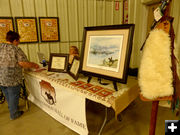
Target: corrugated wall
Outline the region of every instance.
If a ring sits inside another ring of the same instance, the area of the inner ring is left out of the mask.
[[[46,58],[48,59],[50,53],[69,53],[69,46],[74,45],[78,47],[81,50],[83,34],[83,30],[84,26],[94,26],[103,25],[120,24],[122,21],[122,9],[123,3],[119,0],[120,9],[117,12],[114,7],[114,0],[0,0],[0,16],[25,17],[59,17],[60,23],[59,21],[60,27],[60,42],[46,43],[38,43],[20,44],[19,47],[21,47],[28,57],[30,61],[38,62],[37,54],[35,53],[39,51],[44,53]]]
[[[123,8],[123,0],[0,0],[0,16],[10,16],[14,17],[18,16],[31,17],[59,17],[60,31],[60,42],[46,43],[21,44],[19,45],[27,55],[30,61],[38,62],[37,54],[35,53],[39,51],[44,53],[46,58],[49,59],[49,54],[53,52],[56,53],[69,53],[69,46],[74,45],[78,47],[81,51],[83,32],[83,28],[86,26],[111,25],[116,24],[122,24]],[[140,63],[141,54],[140,49],[146,37],[147,25],[147,21],[148,7],[140,2],[142,0],[128,0],[129,11],[129,23],[135,23],[135,31],[133,47],[131,58],[130,66],[133,68],[138,67]],[[179,15],[180,9],[180,0],[173,0],[172,9],[171,13],[174,18],[175,16],[174,25],[176,36],[180,34],[180,29],[179,25],[180,19]],[[115,3],[119,1],[119,10],[115,10]],[[179,46],[180,42],[180,38],[176,38],[177,46]],[[178,55],[179,59],[180,57],[179,53]]]

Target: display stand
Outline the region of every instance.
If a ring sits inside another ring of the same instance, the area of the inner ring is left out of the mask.
[[[118,91],[117,84],[117,82],[115,81],[113,81],[113,84],[115,91]],[[98,80],[99,84],[104,85],[108,85],[110,83],[103,83],[101,82],[101,78],[98,78]],[[87,84],[88,82],[89,84],[92,78],[92,76],[88,76]]]
[[[152,105],[151,116],[150,122],[149,135],[155,135],[156,123],[157,118],[158,108],[159,101],[171,101],[172,100],[172,96],[163,97],[154,99],[155,100],[151,100],[146,98],[141,95],[140,94],[140,99],[143,101],[152,101]]]

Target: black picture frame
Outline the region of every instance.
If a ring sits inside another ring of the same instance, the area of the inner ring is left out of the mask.
[[[68,74],[74,78],[76,80],[78,80],[80,67],[80,58],[76,56],[74,56],[72,63],[70,66],[70,69],[68,70]]]
[[[68,66],[68,62],[69,56],[68,54],[56,53],[50,53],[50,55],[48,67],[48,71],[55,72],[67,72]]]
[[[6,36],[7,32],[11,30],[14,31],[15,29],[14,28],[14,24],[13,17],[0,17],[0,43],[6,42]]]
[[[39,41],[38,35],[37,22],[37,18],[35,17],[15,17],[16,30],[19,34],[21,38],[20,39],[20,43],[38,43]]]
[[[57,17],[39,17],[40,34],[40,38],[41,42],[59,42],[60,40],[59,24],[59,18]]]
[[[110,80],[117,82],[124,83],[128,82],[127,81],[128,71],[131,52],[132,50],[132,46],[134,30],[135,25],[133,24],[125,24],[121,25],[113,25],[105,26],[89,27],[85,27],[84,30],[84,35],[82,51],[81,63],[80,72],[87,76],[93,76]]]

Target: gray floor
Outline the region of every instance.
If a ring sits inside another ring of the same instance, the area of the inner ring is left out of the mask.
[[[6,102],[0,105],[0,135],[78,135],[76,133],[55,120],[36,106],[30,102],[30,107],[28,111],[27,111],[19,118],[15,120],[11,121],[9,118],[9,112],[7,106]],[[106,124],[102,132],[102,135],[148,135],[149,130],[149,126],[151,107],[151,103],[142,101],[138,98],[127,108],[121,113],[122,121],[118,121],[113,118]],[[99,107],[102,109],[98,110],[92,108],[91,103],[87,103],[88,107],[87,116],[90,135],[97,135],[101,125],[103,121],[104,112],[103,111],[103,106]],[[180,118],[175,116],[175,115],[171,110],[167,108],[159,107],[156,131],[156,135],[164,135],[165,126],[164,121],[168,119],[174,120]],[[20,108],[25,110],[25,103],[22,99],[20,102]]]

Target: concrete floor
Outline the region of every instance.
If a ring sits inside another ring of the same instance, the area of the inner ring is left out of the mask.
[[[13,121],[9,120],[9,113],[6,102],[0,105],[0,135],[78,135],[76,133],[55,120],[36,106],[30,102],[29,110],[24,113],[21,117]],[[121,113],[122,121],[118,121],[113,118],[106,124],[102,131],[102,135],[148,135],[149,129],[150,118],[151,108],[151,102],[143,102],[138,98],[128,107]],[[87,116],[89,131],[89,135],[98,135],[98,131],[100,128],[103,118],[104,112],[101,110],[97,112],[92,109],[92,107],[88,107]],[[179,119],[169,108],[159,107],[158,114],[157,124],[156,129],[156,135],[165,135],[165,123],[164,125],[165,120],[174,120]],[[25,110],[25,103],[22,99],[20,102],[20,108]],[[99,108],[103,108],[103,106]],[[88,105],[89,106],[89,102]]]

